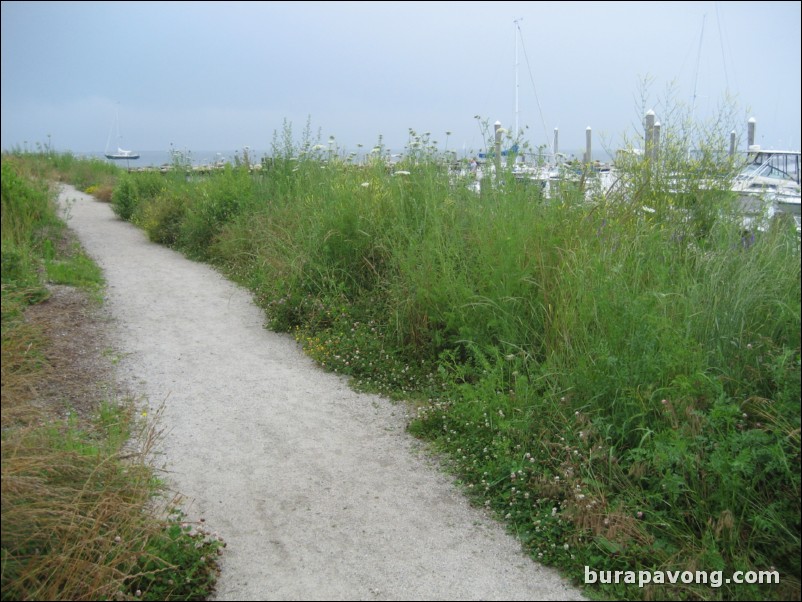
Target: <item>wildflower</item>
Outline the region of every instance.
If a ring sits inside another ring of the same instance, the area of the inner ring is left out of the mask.
[[[638,519],[642,519],[644,517],[644,513],[642,511],[638,511],[636,514],[636,516]]]
[[[569,544],[567,543],[566,542],[563,546],[564,550],[566,550],[566,552],[569,548]]]
[[[370,186],[370,183],[368,182],[364,182],[360,184],[362,185],[361,186],[366,188]]]

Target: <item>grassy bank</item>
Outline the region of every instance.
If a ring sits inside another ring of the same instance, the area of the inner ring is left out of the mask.
[[[620,169],[615,187],[602,193],[590,172],[577,174],[550,197],[502,172],[473,192],[471,174],[459,175],[429,138],[412,133],[404,161],[389,168],[379,141],[373,160],[359,166],[306,136],[296,143],[288,126],[275,140],[272,157],[254,174],[241,165],[196,179],[179,174],[122,174],[111,200],[117,214],[143,227],[152,239],[214,264],[253,291],[273,328],[291,332],[324,367],[353,377],[354,386],[405,399],[417,409],[410,430],[445,452],[467,495],[502,518],[536,559],[559,567],[581,583],[587,566],[596,571],[721,571],[725,580],[737,571],[770,571],[780,576],[777,584],[595,584],[594,595],[626,599],[797,599],[800,592],[800,245],[796,230],[782,220],[746,239],[727,190],[732,166],[710,151],[690,161],[667,125],[660,163],[637,157]]]
[[[101,271],[82,251],[56,216],[53,191],[44,178],[84,174],[86,187],[117,174],[64,157],[42,154],[35,156],[2,156],[2,600],[146,599],[157,600],[202,599],[212,590],[216,566],[202,557],[213,557],[219,544],[184,522],[177,505],[169,516],[165,508],[174,505],[146,461],[154,432],[135,412],[132,400],[105,396],[89,382],[99,374],[73,362],[91,355],[91,341],[86,341],[87,349],[77,349],[85,332],[79,324],[89,319],[81,312],[64,315],[72,307],[98,305],[102,283]],[[88,400],[72,393],[75,388],[95,394]],[[58,295],[66,296],[71,302],[58,306]],[[71,341],[73,347],[60,351],[61,341]]]

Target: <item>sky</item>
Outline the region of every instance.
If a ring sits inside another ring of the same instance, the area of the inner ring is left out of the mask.
[[[324,144],[333,136],[339,149],[371,148],[381,138],[388,148],[400,151],[409,141],[409,130],[426,134],[442,148],[472,154],[485,146],[484,128],[498,120],[510,132],[517,128],[533,146],[552,144],[554,127],[560,130],[560,150],[584,149],[586,127],[592,127],[594,147],[618,148],[638,134],[645,109],[654,109],[658,121],[670,122],[679,107],[699,120],[711,120],[729,105],[739,140],[745,149],[747,117],[756,118],[757,143],[766,148],[800,149],[801,2],[38,2],[2,1],[2,150],[27,149],[47,143],[57,150],[88,154],[118,146],[136,150],[267,149],[287,122],[298,141],[307,123]]]

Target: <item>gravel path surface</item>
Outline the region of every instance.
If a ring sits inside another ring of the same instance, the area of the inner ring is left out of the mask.
[[[172,486],[190,501],[189,516],[201,518],[227,542],[216,599],[224,600],[425,600],[446,599],[527,600],[580,600],[582,595],[551,570],[533,563],[503,528],[472,508],[405,429],[404,408],[377,396],[354,393],[343,379],[318,369],[290,337],[264,330],[262,312],[252,304],[249,294],[208,267],[148,241],[144,233],[114,216],[109,206],[64,185],[59,200],[86,251],[104,268],[114,339],[121,356],[120,376],[154,407],[164,404],[161,422],[165,433],[160,452]]]

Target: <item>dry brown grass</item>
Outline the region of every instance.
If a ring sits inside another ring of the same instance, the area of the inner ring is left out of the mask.
[[[153,490],[153,474],[145,459],[155,433],[149,432],[133,439],[140,444],[136,450],[125,439],[132,425],[131,403],[106,412],[104,421],[97,421],[100,400],[109,400],[110,360],[103,352],[106,348],[98,306],[85,294],[68,287],[54,287],[50,298],[3,325],[2,355],[2,599],[76,600],[126,597],[123,586],[159,525],[148,511]],[[4,312],[16,301],[4,295]]]
[[[110,450],[71,450],[60,447],[52,429],[44,427],[26,427],[2,443],[2,493],[3,597],[50,600],[101,599],[116,596],[144,548],[150,532],[143,509],[150,498],[149,471],[140,461],[129,462],[122,471],[117,455]]]
[[[104,183],[91,186],[86,190],[87,193],[92,195],[99,201],[108,203],[111,202],[112,195],[114,188],[113,184]]]

